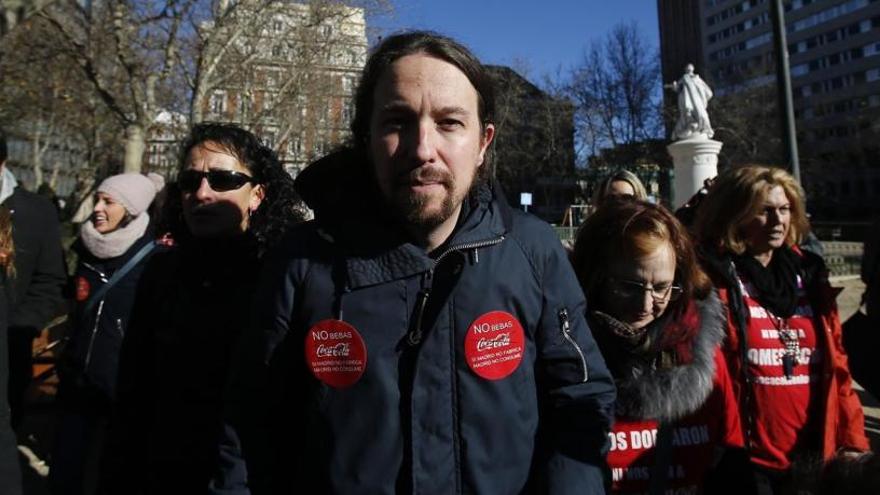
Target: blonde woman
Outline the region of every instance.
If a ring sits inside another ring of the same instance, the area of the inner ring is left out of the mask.
[[[638,200],[645,201],[648,199],[647,191],[645,187],[638,177],[633,173],[626,170],[620,170],[603,180],[596,189],[593,196],[593,204],[597,209],[608,197],[615,196],[628,196]]]
[[[792,463],[800,458],[820,455],[827,460],[839,452],[859,453],[868,450],[861,405],[853,390],[845,352],[841,343],[841,329],[835,299],[836,292],[830,286],[822,257],[800,250],[797,246],[810,227],[805,212],[803,191],[791,175],[779,168],[751,165],[730,170],[717,179],[697,213],[696,229],[702,246],[704,265],[727,306],[728,322],[724,349],[740,408],[759,493],[781,494],[793,487]]]

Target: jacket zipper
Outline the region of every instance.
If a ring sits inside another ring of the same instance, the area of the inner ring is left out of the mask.
[[[502,235],[496,238],[483,241],[462,244],[449,247],[436,258],[431,269],[423,275],[422,282],[422,287],[418,294],[416,318],[416,324],[410,331],[407,336],[407,343],[411,346],[417,346],[421,341],[423,334],[422,330],[423,316],[430,294],[433,281],[433,277],[434,271],[441,261],[448,255],[454,252],[465,250],[476,250],[480,248],[492,246],[499,244],[506,238]],[[473,259],[479,259],[475,255]]]
[[[571,327],[568,312],[566,308],[562,308],[558,312],[559,321],[563,336],[575,350],[580,359],[583,371],[583,378],[582,383],[587,383],[589,376],[585,356],[582,350],[576,342],[571,334]]]
[[[96,314],[94,326],[93,326],[89,340],[89,344],[87,349],[87,353],[85,358],[84,369],[88,369],[90,362],[102,314],[105,301],[103,298],[99,303],[99,304]],[[106,275],[95,267],[85,262],[82,264],[87,268],[95,272],[103,283],[107,283],[108,279]]]
[[[94,344],[95,342],[98,329],[105,301],[106,300],[102,299],[99,304],[98,309],[96,314],[95,323],[92,330],[89,342],[89,344],[85,360],[85,369],[88,369],[90,362]]]

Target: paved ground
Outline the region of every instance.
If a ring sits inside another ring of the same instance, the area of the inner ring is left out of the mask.
[[[28,428],[33,434],[27,442],[42,459],[46,457],[46,450],[52,435],[53,427],[52,423],[53,409],[51,401],[43,401],[35,405],[35,414],[29,420]],[[838,303],[841,315],[842,322],[857,310],[864,286],[856,276],[832,277],[832,286],[844,288],[838,298]],[[859,394],[864,406],[866,418],[866,430],[875,451],[880,451],[880,403],[858,387]],[[23,467],[25,479],[25,495],[48,495],[45,480],[23,460]]]

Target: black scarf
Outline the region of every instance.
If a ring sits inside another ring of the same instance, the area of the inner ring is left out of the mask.
[[[738,271],[742,272],[757,291],[755,297],[762,306],[771,311],[776,317],[787,318],[794,314],[798,306],[797,283],[797,278],[801,265],[799,256],[787,246],[783,246],[774,250],[769,264],[765,267],[757,259],[747,254],[735,256],[733,260]]]

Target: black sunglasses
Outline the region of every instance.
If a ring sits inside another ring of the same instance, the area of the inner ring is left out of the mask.
[[[188,169],[179,173],[178,178],[178,186],[184,192],[192,193],[198,190],[203,179],[207,179],[209,185],[211,189],[217,192],[224,192],[238,189],[247,183],[254,183],[255,181],[252,177],[246,174],[230,170],[221,170],[213,169],[206,172],[192,169]]]

